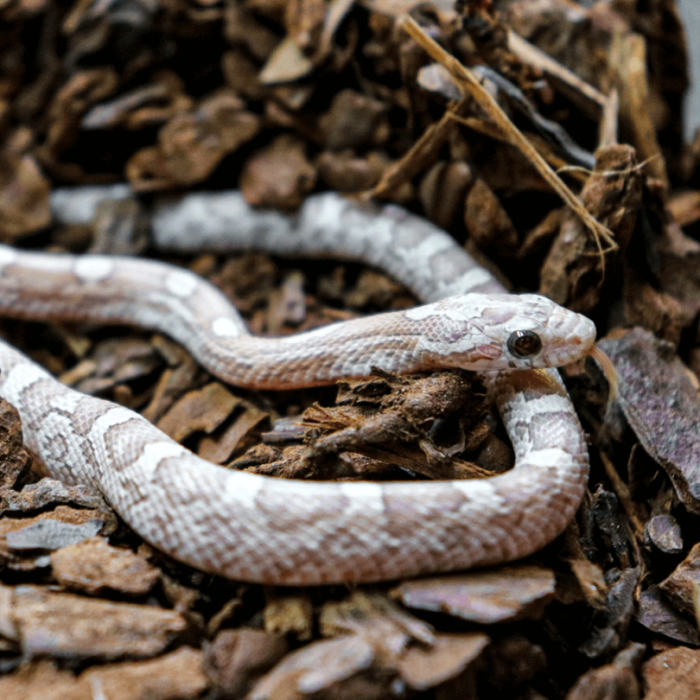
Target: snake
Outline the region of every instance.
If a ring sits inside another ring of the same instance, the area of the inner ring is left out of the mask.
[[[356,257],[384,269],[416,293],[423,305],[336,323],[279,338],[253,337],[231,302],[216,287],[185,268],[145,258],[36,252],[0,245],[0,315],[17,318],[135,325],[163,332],[182,344],[202,366],[225,382],[244,387],[275,390],[329,384],[348,377],[367,377],[376,368],[399,374],[453,367],[479,371],[491,392],[513,446],[516,461],[512,470],[487,479],[430,481],[312,481],[277,478],[229,469],[207,462],[168,437],[136,412],[67,387],[8,343],[0,341],[0,393],[20,414],[26,444],[43,462],[53,478],[98,490],[126,523],[155,548],[196,569],[233,580],[276,585],[316,585],[378,582],[484,566],[520,559],[542,548],[563,531],[578,509],[589,471],[585,436],[556,367],[581,359],[594,350],[596,328],[590,320],[535,294],[511,295],[445,231],[397,206],[372,207],[357,204],[334,192],[310,196],[296,215],[252,210],[239,192],[201,193],[155,204],[150,226],[155,247],[180,252],[260,247],[281,255]],[[56,191],[53,217],[70,216],[72,193]]]

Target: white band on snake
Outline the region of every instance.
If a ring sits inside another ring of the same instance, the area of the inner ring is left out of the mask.
[[[373,365],[394,373],[453,366],[483,371],[523,369],[487,375],[516,453],[514,470],[487,480],[469,481],[327,483],[277,479],[224,469],[198,458],[132,411],[69,389],[12,347],[0,342],[0,394],[19,409],[27,444],[40,456],[53,476],[70,484],[82,483],[99,490],[129,526],[155,547],[194,567],[233,579],[270,584],[313,584],[379,581],[509,561],[528,555],[554,539],[571,520],[580,501],[589,467],[583,432],[557,373],[535,368],[559,366],[583,357],[593,345],[596,330],[590,321],[535,295],[507,296],[494,279],[459,248],[453,239],[427,222],[400,209],[364,210],[332,193],[309,198],[297,218],[251,211],[238,193],[186,196],[178,204],[158,206],[152,222],[156,245],[173,250],[262,248],[279,255],[336,255],[359,258],[382,267],[431,305],[342,323],[282,339],[253,338],[224,295],[191,272],[160,263],[119,257],[36,254],[0,246],[0,314],[13,317],[126,323],[159,330],[180,341],[210,372],[235,385],[279,389],[332,383],[341,377],[366,375]],[[202,229],[202,213],[213,225]],[[223,243],[215,232],[229,233]]]

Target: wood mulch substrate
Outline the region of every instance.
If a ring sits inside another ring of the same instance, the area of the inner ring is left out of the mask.
[[[529,561],[486,570],[366,586],[283,589],[235,583],[190,570],[155,551],[126,528],[97,493],[51,480],[21,445],[18,417],[8,404],[0,404],[0,698],[151,700],[206,698],[528,698],[696,698],[700,681],[700,417],[697,405],[700,364],[700,141],[682,145],[679,108],[687,80],[684,34],[673,1],[461,0],[456,6],[388,0],[189,0],[59,3],[54,0],[8,0],[0,4],[0,232],[2,240],[25,248],[136,254],[149,251],[148,214],[155,198],[185,191],[240,188],[252,205],[293,212],[312,191],[335,190],[404,205],[450,231],[515,290],[536,290],[593,318],[617,373],[617,396],[609,401],[607,383],[593,363],[563,372],[590,441],[592,474],[582,507],[566,534]],[[462,371],[400,379],[386,374],[324,390],[283,393],[244,392],[211,378],[172,340],[143,331],[2,321],[3,334],[72,386],[137,409],[168,433],[213,462],[281,477],[342,479],[477,478],[509,468],[513,457],[476,378]],[[204,253],[193,259],[171,259],[215,281],[237,305],[255,333],[289,333],[358,314],[415,303],[408,293],[382,273],[349,263],[274,260],[260,253],[226,257]],[[101,203],[85,224],[52,221],[50,194],[57,187],[116,183],[128,180],[135,195]],[[409,11],[416,24],[398,20]]]

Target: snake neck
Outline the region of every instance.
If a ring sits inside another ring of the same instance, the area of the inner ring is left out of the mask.
[[[416,348],[418,339],[404,328],[394,327],[387,320],[387,315],[382,315],[368,325],[366,317],[356,325],[351,323],[333,324],[302,334],[284,337],[264,338],[246,335],[228,339],[201,336],[202,345],[198,354],[204,366],[218,376],[235,385],[250,388],[270,390],[284,390],[305,387],[330,385],[342,379],[368,377],[377,368],[390,373],[405,374],[425,369]],[[382,326],[382,333],[378,333],[378,326]],[[222,352],[222,346],[226,346],[226,352]]]

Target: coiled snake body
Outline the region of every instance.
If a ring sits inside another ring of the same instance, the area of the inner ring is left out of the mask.
[[[365,376],[373,365],[394,373],[450,365],[485,371],[516,452],[516,466],[511,472],[486,480],[400,483],[333,483],[290,481],[226,470],[199,459],[131,410],[70,390],[9,345],[0,342],[0,394],[19,408],[26,440],[55,477],[72,484],[83,483],[99,490],[128,524],[154,546],[199,569],[239,580],[276,584],[307,584],[385,580],[519,559],[543,546],[563,530],[578,506],[589,467],[584,439],[572,406],[556,372],[531,368],[558,366],[582,357],[594,343],[595,329],[590,321],[535,295],[506,296],[490,275],[462,252],[449,236],[422,220],[394,207],[369,213],[333,194],[311,197],[296,220],[272,213],[256,214],[235,194],[186,197],[177,205],[161,205],[153,218],[154,241],[163,248],[226,247],[213,233],[235,233],[239,246],[261,246],[278,253],[355,255],[382,266],[432,304],[410,310],[337,324],[284,339],[251,338],[237,313],[219,291],[190,272],[160,263],[116,257],[35,254],[0,246],[0,313],[16,317],[121,322],[159,329],[184,344],[205,367],[224,380],[249,387],[284,388],[330,383],[343,376]],[[202,207],[211,226],[202,230]],[[494,375],[490,370],[515,370]]]

